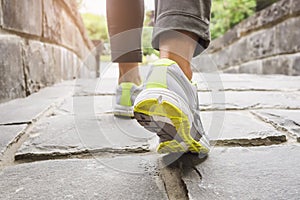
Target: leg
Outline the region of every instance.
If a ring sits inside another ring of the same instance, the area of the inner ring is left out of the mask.
[[[205,155],[209,152],[209,143],[201,123],[199,111],[199,105],[197,87],[191,83],[192,73],[190,62],[193,56],[198,55],[202,50],[208,46],[210,38],[209,35],[209,23],[211,0],[156,0],[156,23],[152,43],[155,48],[160,50],[162,59],[153,64],[144,83],[144,89],[137,97],[134,103],[134,115],[138,122],[148,130],[156,133],[160,139],[160,143],[157,149],[159,153],[182,152],[188,152],[199,153]]]
[[[192,59],[197,43],[198,36],[196,34],[185,31],[181,31],[177,32],[166,32],[161,35],[159,43],[160,57],[163,58],[167,58],[175,61],[180,67],[189,80],[191,80],[193,75],[190,63]]]
[[[154,30],[153,41],[152,43],[155,48],[160,50],[161,54],[161,58],[168,58],[177,62],[180,67],[187,77],[190,79],[192,78],[192,70],[190,64],[192,57],[201,53],[204,49],[208,47],[210,40],[209,26],[211,1],[209,0],[191,0],[187,1],[177,0],[166,0],[160,1],[156,0],[156,24]]]
[[[108,30],[110,37],[111,46],[112,52],[112,61],[119,63],[119,83],[124,82],[132,82],[138,84],[141,82],[139,75],[138,68],[138,62],[142,62],[141,37],[142,29],[144,17],[144,0],[107,0],[107,16]]]

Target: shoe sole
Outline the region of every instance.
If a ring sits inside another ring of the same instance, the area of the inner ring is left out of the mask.
[[[164,89],[148,89],[143,91],[137,99],[138,100],[134,107],[134,116],[137,121],[142,126],[148,130],[157,134],[163,142],[160,143],[157,149],[157,153],[183,153],[187,152],[207,154],[210,150],[199,142],[193,139],[193,138],[190,134],[190,121],[188,116],[178,107],[176,101],[181,98],[174,93],[168,90]],[[147,98],[147,96],[156,96],[156,98]],[[177,98],[174,96],[175,94]],[[185,105],[179,106],[181,107]]]
[[[124,106],[120,105],[115,105],[113,112],[114,116],[118,117],[129,118],[134,118],[133,107]]]

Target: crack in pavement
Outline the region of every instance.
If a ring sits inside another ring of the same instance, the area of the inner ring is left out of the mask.
[[[267,136],[263,138],[259,137],[260,138],[242,139],[232,139],[216,140],[212,140],[210,141],[211,145],[216,146],[236,147],[246,147],[265,146],[276,145],[281,144],[288,141],[285,135],[279,135],[277,136]]]
[[[266,117],[259,113],[252,111],[251,110],[251,114],[252,114],[264,122],[269,124],[273,126],[276,130],[281,131],[286,133],[289,139],[297,137],[297,134],[293,133],[293,129],[291,128],[287,128],[283,125],[290,124],[294,124],[295,126],[299,126],[298,123],[294,122],[293,120],[285,119],[281,118],[280,116],[274,115],[268,113],[264,113],[266,114],[273,117],[277,118],[276,120],[272,120],[267,117]],[[300,142],[300,138],[295,139],[299,142]],[[280,123],[280,118],[283,121],[281,122]]]
[[[105,154],[120,155],[143,154],[148,153],[151,151],[147,148],[139,147],[135,147],[137,148],[125,148],[121,149],[107,148],[91,150],[85,150],[70,152],[61,152],[41,153],[30,153],[20,154],[15,156],[15,161],[23,163],[32,162],[49,160],[66,159],[71,159],[75,158],[86,159],[98,156],[107,155]]]
[[[25,121],[27,122],[16,122],[8,123],[0,124],[0,126],[8,126],[23,125],[29,125],[33,122],[29,121]]]
[[[198,176],[200,181],[202,181],[202,176],[199,170],[195,167],[205,161],[208,155],[200,155],[189,153],[184,154],[172,153],[174,154],[169,154],[163,157],[159,160],[160,176],[163,181],[169,200],[189,200],[189,192],[183,178],[185,175],[195,171]]]
[[[54,109],[62,104],[64,100],[64,98],[59,98],[53,103],[43,111],[37,115],[34,119],[32,119],[30,123],[27,123],[27,127],[14,138],[12,142],[9,143],[3,153],[1,158],[0,159],[0,169],[8,165],[12,165],[14,163],[15,159],[15,155],[18,150],[26,140],[30,137],[30,133],[33,129],[38,120],[42,118],[44,116],[46,116],[52,113]],[[20,123],[18,122],[17,122],[13,124]]]

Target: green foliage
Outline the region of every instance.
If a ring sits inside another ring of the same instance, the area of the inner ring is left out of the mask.
[[[253,14],[254,14],[256,6],[256,0],[213,0],[212,5],[211,26],[211,33],[212,39],[214,39],[222,35],[228,30],[240,22]]]
[[[89,37],[93,40],[97,40],[101,39],[102,41],[107,42],[108,40],[108,35],[106,22],[106,18],[104,16],[94,15],[96,14],[84,13],[86,14],[82,14],[83,21],[88,32]]]

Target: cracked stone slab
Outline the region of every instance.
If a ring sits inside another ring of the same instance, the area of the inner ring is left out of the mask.
[[[203,110],[225,110],[223,109],[232,110],[236,110],[259,109],[277,109],[275,108],[282,109],[300,109],[300,92],[273,92],[247,91],[241,92],[228,91],[224,92],[218,92],[214,93],[208,92],[201,92],[197,95],[199,96],[200,108]]]
[[[214,148],[205,162],[195,167],[202,178],[193,175],[194,172],[186,174],[183,178],[188,190],[190,199],[197,199],[201,200],[212,199],[268,199],[299,199],[300,177],[300,170],[299,166],[300,158],[300,145],[294,146],[281,146],[261,147],[243,148],[239,147],[233,148]]]
[[[255,146],[277,144],[281,143],[286,141],[286,137],[284,133],[282,133],[277,130],[272,126],[260,120],[249,112],[247,111],[225,111],[227,112],[219,111],[215,111],[213,112],[201,112],[201,119],[205,130],[212,144],[228,146]]]
[[[52,105],[54,105],[59,100],[71,95],[74,89],[74,85],[72,81],[68,81],[59,84],[53,85],[55,86],[45,88],[41,90],[37,93],[31,95],[25,98],[12,100],[6,103],[0,104],[0,114],[1,112],[0,124],[29,123],[36,119]]]
[[[297,141],[300,142],[300,111],[298,110],[265,110],[261,111],[252,111],[252,112],[266,122],[270,123],[277,128],[288,132],[297,138]]]
[[[215,74],[201,73],[194,73],[194,77],[193,80],[198,83],[198,90],[211,90],[213,89],[235,91],[295,91],[300,91],[300,76],[271,75],[265,75],[243,74],[221,74],[213,73]]]
[[[112,115],[103,115],[95,116],[84,113],[86,114],[74,115],[59,115],[49,116],[41,120],[31,132],[30,137],[20,148],[16,155],[16,159],[37,159],[54,158],[58,156],[86,153],[94,153],[96,154],[106,152],[126,153],[127,152],[144,152],[149,151],[149,145],[148,140],[152,139],[154,135],[143,128],[134,120],[117,118]]]
[[[5,168],[0,174],[1,199],[93,199],[168,199],[164,189],[163,184],[158,175],[157,160],[156,156],[119,156],[112,158],[79,159],[57,160],[45,161],[22,164]]]
[[[24,133],[24,129],[26,128],[26,125],[12,125],[10,126],[0,126],[0,139],[1,137],[0,144],[0,161],[2,160],[1,158],[4,152],[8,147],[10,145],[15,142],[22,133]]]
[[[91,110],[96,114],[112,113],[113,107],[113,105],[115,101],[115,96],[72,96],[74,97],[69,97],[65,99],[63,103],[58,107],[59,108],[55,111],[59,113],[71,114],[75,114],[82,111],[81,107],[87,110]]]
[[[113,95],[115,94],[115,90],[117,86],[118,80],[117,78],[107,78],[103,79],[80,79],[76,81],[76,84],[80,87],[75,91],[74,92],[74,96],[85,96],[104,95]]]

